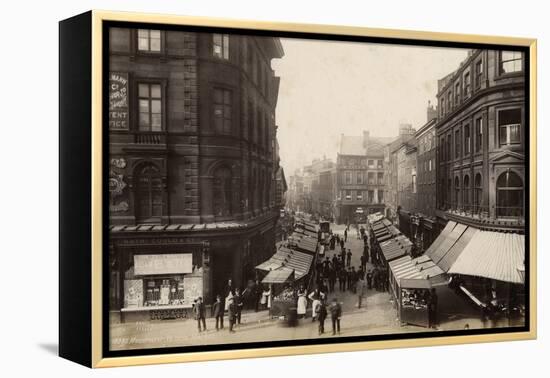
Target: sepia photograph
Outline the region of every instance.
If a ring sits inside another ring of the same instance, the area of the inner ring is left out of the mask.
[[[107,27],[104,91],[108,186],[105,262],[107,349],[112,352],[186,347],[271,346],[278,342],[296,345],[407,337],[523,331],[528,328],[528,292],[529,148],[528,57],[524,48],[377,39],[219,29],[149,26],[128,24]]]

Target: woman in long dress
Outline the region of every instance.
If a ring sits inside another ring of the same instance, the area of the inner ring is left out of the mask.
[[[300,288],[297,293],[298,298],[297,305],[297,312],[298,316],[303,318],[306,314],[307,302],[307,293],[303,285],[301,285]]]
[[[263,292],[262,291],[261,304],[263,308],[264,309],[268,309],[268,311],[271,307],[271,293],[272,295],[271,285],[268,286],[270,287],[265,288]]]

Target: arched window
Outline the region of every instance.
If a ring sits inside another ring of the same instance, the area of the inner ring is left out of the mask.
[[[214,215],[220,217],[232,215],[232,177],[231,170],[226,167],[219,167],[214,171],[213,192],[213,201]]]
[[[497,209],[496,207],[497,216],[513,216],[511,217],[523,216],[523,200],[524,194],[523,181],[517,174],[510,170],[508,170],[500,175],[497,180]]]
[[[162,214],[162,179],[158,168],[151,164],[147,164],[137,171],[135,182],[137,183],[136,187],[135,196],[136,222],[139,223],[158,223]]]
[[[470,200],[470,184],[469,175],[465,175],[463,179],[463,206],[465,210],[469,210]]]
[[[475,179],[474,186],[475,184],[474,195],[474,212],[476,213],[480,212],[481,208],[482,190],[482,177],[480,173],[475,174]]]
[[[455,194],[454,198],[455,202],[455,208],[457,208],[457,210],[459,206],[460,192],[460,181],[458,177],[455,177]]]

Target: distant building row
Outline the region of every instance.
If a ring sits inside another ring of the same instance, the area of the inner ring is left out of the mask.
[[[433,241],[449,219],[483,229],[523,232],[525,215],[524,211],[526,174],[525,147],[527,143],[525,97],[524,60],[522,53],[491,50],[472,50],[457,70],[438,81],[437,107],[429,104],[427,110],[427,122],[416,130],[409,124],[401,124],[398,138],[373,138],[365,131],[362,136],[341,136],[336,162],[330,159],[317,160],[290,177],[287,205],[343,223],[361,221],[367,214],[380,211],[400,225],[401,229],[423,249]]]

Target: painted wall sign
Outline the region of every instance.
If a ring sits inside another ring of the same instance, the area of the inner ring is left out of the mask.
[[[109,128],[114,129],[127,130],[129,125],[128,98],[128,73],[121,73],[111,72],[109,78]]]

